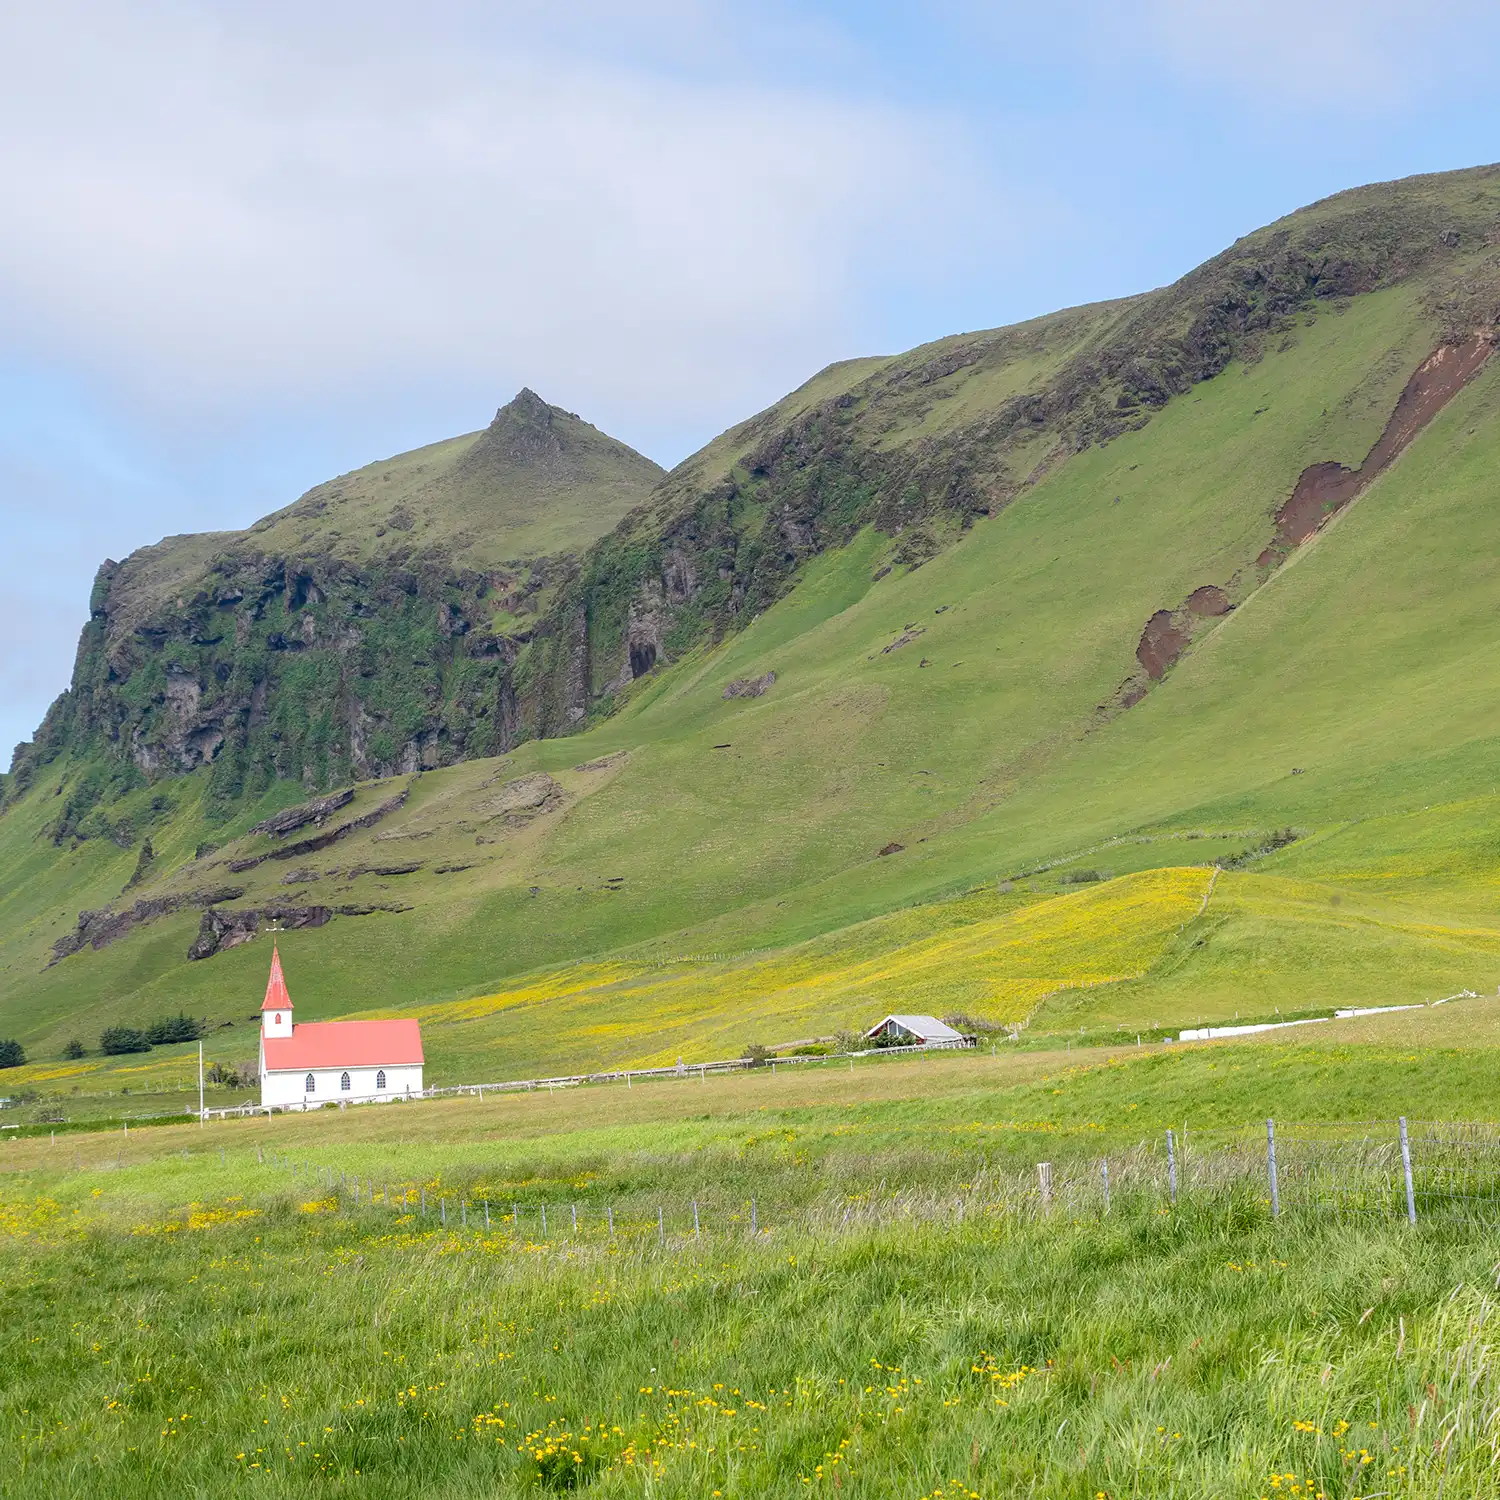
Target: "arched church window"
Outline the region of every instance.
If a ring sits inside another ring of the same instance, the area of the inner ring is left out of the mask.
[[[342,1091],[349,1091],[351,1088],[351,1079],[349,1073],[346,1071],[341,1074],[340,1087]]]
[[[313,1073],[310,1072],[306,1075],[304,1088],[306,1093],[312,1094],[315,1090],[315,1078]]]
[[[376,1080],[376,1086],[377,1090],[384,1090],[386,1087],[386,1075],[383,1069],[377,1071]]]

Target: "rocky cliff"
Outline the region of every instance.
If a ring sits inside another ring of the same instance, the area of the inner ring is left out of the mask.
[[[577,569],[577,554],[646,498],[661,469],[573,416],[523,390],[482,433],[388,461],[320,487],[246,532],[172,538],[99,568],[70,688],[54,703],[33,743],[18,748],[7,790],[13,796],[61,752],[99,761],[87,791],[70,799],[58,822],[58,836],[90,831],[88,813],[115,790],[208,767],[212,799],[224,809],[280,778],[318,788],[503,752],[525,731],[515,681],[516,661],[547,621],[546,603]]]

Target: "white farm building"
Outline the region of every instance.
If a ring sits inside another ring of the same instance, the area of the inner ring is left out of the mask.
[[[973,1039],[934,1017],[922,1015],[888,1015],[866,1033],[866,1039],[878,1046],[934,1046],[963,1047],[973,1045]]]
[[[413,1019],[293,1023],[292,1003],[275,947],[261,1015],[260,1066],[261,1107],[314,1107],[327,1104],[390,1101],[422,1092],[424,1057],[419,1023]]]

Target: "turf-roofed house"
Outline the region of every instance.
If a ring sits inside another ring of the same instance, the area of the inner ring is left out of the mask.
[[[273,947],[272,963],[261,1014],[260,1073],[261,1107],[314,1107],[329,1103],[388,1101],[421,1093],[424,1059],[419,1023],[413,1019],[293,1023],[292,1004],[277,950]]]

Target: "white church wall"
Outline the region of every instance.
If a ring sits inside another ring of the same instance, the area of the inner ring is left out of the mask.
[[[278,1070],[262,1074],[261,1104],[270,1107],[309,1107],[343,1103],[389,1102],[422,1091],[422,1065],[389,1065],[384,1068],[386,1087],[378,1090],[376,1082],[377,1068],[312,1068],[316,1088],[308,1093],[305,1084],[308,1070]],[[342,1073],[349,1072],[351,1087],[346,1091],[340,1088]]]

